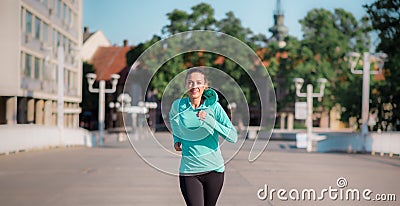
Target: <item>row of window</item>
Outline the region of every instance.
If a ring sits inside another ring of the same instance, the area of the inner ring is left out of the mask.
[[[49,24],[44,21],[38,17],[34,15],[29,11],[22,7],[21,16],[21,29],[25,35],[32,36],[37,40],[49,44],[49,46],[53,45],[53,47],[62,46],[65,48],[68,53],[72,53],[71,48],[76,47],[76,44],[67,37],[55,29],[50,27]]]
[[[55,81],[56,79],[55,69],[55,65],[48,62],[46,60],[24,52],[21,52],[20,60],[21,68],[21,72],[24,77],[33,78],[33,79],[42,80],[51,80]]]
[[[52,82],[56,82],[57,78],[57,69],[56,65],[44,59],[30,54],[25,52],[21,52],[21,62],[20,60],[21,68],[21,72],[24,77],[31,79],[46,81]],[[65,89],[70,90],[76,90],[78,87],[78,75],[76,71],[72,71],[68,69],[64,68],[64,85]]]
[[[73,20],[77,18],[76,17],[73,11],[65,2],[66,1],[58,0],[40,0],[44,6],[52,11],[56,11],[56,16],[61,19],[61,17],[63,21],[69,24],[72,24]],[[75,2],[74,0],[70,0],[71,4],[75,4]]]

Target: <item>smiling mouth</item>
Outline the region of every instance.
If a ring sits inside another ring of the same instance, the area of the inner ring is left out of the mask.
[[[200,92],[199,88],[192,88],[191,90],[190,88],[190,92],[193,96],[193,94],[198,94]]]

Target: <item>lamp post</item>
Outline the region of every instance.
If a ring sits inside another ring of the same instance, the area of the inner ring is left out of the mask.
[[[231,117],[231,122],[234,122],[233,118],[233,114],[236,108],[237,108],[237,104],[234,102],[230,103],[227,105],[227,106],[230,111]]]
[[[156,102],[146,102],[145,105],[149,110],[149,123],[152,123],[149,125],[150,127],[153,131],[154,133],[156,130],[157,125],[156,119],[157,121],[156,116],[156,110],[158,106]]]
[[[111,118],[113,126],[111,127],[115,128],[116,126],[116,122],[118,118],[117,117],[117,112],[121,106],[120,102],[110,102],[109,104],[109,108],[113,109],[112,110],[111,114]]]
[[[113,74],[111,75],[112,81],[112,88],[110,89],[106,89],[106,85],[105,80],[100,80],[99,83],[99,88],[96,89],[92,87],[96,79],[96,74],[90,73],[86,75],[89,85],[89,92],[95,93],[99,93],[99,113],[98,118],[99,138],[99,146],[103,146],[104,134],[103,135],[104,129],[105,109],[105,93],[114,93],[116,90],[117,83],[120,76],[117,74]]]
[[[58,87],[57,92],[58,96],[57,107],[57,114],[58,112],[57,119],[57,123],[58,127],[62,130],[64,125],[64,61],[65,59],[64,54],[64,50],[62,46],[59,46],[58,49],[57,53],[58,61]]]
[[[295,78],[294,80],[296,88],[296,95],[299,97],[306,97],[307,99],[307,115],[306,119],[307,135],[307,151],[310,152],[312,148],[312,127],[313,127],[312,123],[313,103],[313,98],[315,97],[320,98],[324,95],[324,91],[325,85],[327,81],[325,78],[320,78],[317,80],[320,86],[320,90],[319,93],[313,93],[313,85],[311,84],[307,84],[307,92],[305,93],[301,93],[301,89],[304,82],[304,79],[300,78]]]
[[[349,59],[351,71],[354,74],[363,74],[362,99],[362,121],[361,134],[363,143],[362,146],[362,151],[366,151],[365,144],[368,133],[368,128],[369,106],[369,101],[370,79],[370,74],[374,75],[381,74],[383,68],[384,62],[387,58],[387,54],[383,53],[370,54],[369,52],[363,52],[363,70],[355,70],[360,57],[360,53],[354,52],[350,52],[346,55],[350,58]],[[378,66],[378,70],[370,71],[370,60],[377,62]]]
[[[155,110],[158,106],[156,102],[147,102],[139,101],[138,104],[138,106],[147,108],[147,112],[149,113],[148,120],[148,124],[150,129],[151,128],[154,132],[156,129],[156,117]]]
[[[58,46],[57,49],[57,101],[57,125],[60,130],[61,130],[61,135],[64,125],[64,65],[65,59],[64,54],[64,50],[63,46]],[[46,62],[50,60],[50,56],[54,54],[53,47],[42,47],[42,49],[50,53],[46,55]]]
[[[62,131],[64,127],[64,92],[65,88],[64,83],[64,74],[65,60],[65,56],[64,47],[60,45],[58,46],[57,47],[57,98],[57,124],[58,128]],[[53,47],[49,46],[42,46],[41,49],[48,52],[46,55],[45,59],[45,63],[47,66],[54,53]],[[70,50],[71,51],[76,52],[81,50],[77,47],[71,45]]]

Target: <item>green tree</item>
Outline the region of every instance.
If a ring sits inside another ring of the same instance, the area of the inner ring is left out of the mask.
[[[305,36],[301,41],[289,36],[285,40],[287,44],[284,48],[280,48],[276,43],[267,42],[266,36],[262,34],[255,34],[249,29],[243,26],[240,20],[231,12],[226,13],[225,17],[220,20],[215,19],[213,9],[209,4],[201,3],[192,7],[190,12],[176,9],[167,14],[168,24],[162,28],[163,35],[171,35],[180,32],[199,29],[220,31],[235,37],[247,44],[256,52],[263,62],[275,84],[278,95],[278,110],[287,107],[292,107],[296,97],[294,85],[292,81],[293,77],[301,77],[305,79],[305,84],[310,83],[315,85],[315,92],[318,92],[316,83],[318,78],[323,77],[328,79],[328,83],[322,103],[324,110],[327,111],[338,102],[343,108],[342,120],[347,121],[350,116],[360,118],[361,98],[361,76],[351,74],[345,55],[348,51],[368,52],[370,23],[366,17],[358,21],[351,13],[341,9],[335,9],[333,13],[324,9],[314,9],[308,12],[300,22]],[[194,51],[176,56],[167,62],[158,70],[151,83],[151,87],[158,89],[160,98],[168,82],[184,69],[195,66],[203,65],[221,69],[235,79],[241,87],[250,105],[258,105],[259,98],[254,91],[255,87],[247,74],[233,61],[220,55],[203,51]],[[179,42],[169,42],[169,45],[165,45],[165,49],[161,48],[151,54],[152,59],[147,60],[145,65],[150,66],[170,53],[179,50]],[[132,64],[140,54],[161,38],[155,36],[150,40],[140,44],[127,54],[128,65]],[[192,43],[199,42],[206,47],[215,43],[206,38],[189,38]],[[232,52],[233,48],[224,45],[222,50]],[[315,106],[322,104],[315,101]]]
[[[381,130],[388,130],[390,124],[393,130],[400,130],[400,81],[399,83],[400,75],[400,0],[379,0],[369,5],[365,5],[365,7],[372,23],[373,29],[378,32],[380,41],[377,47],[377,51],[383,51],[388,55],[388,59],[384,67],[384,72],[385,80],[378,82],[372,82],[371,88],[372,94],[371,96],[372,100],[371,108],[377,108],[379,112],[379,119],[378,124]]]
[[[173,34],[189,30],[190,26],[188,21],[189,15],[187,12],[180,10],[176,9],[166,15],[170,21],[170,24],[163,27],[162,32],[162,33],[167,34]]]
[[[185,31],[194,30],[213,30],[215,26],[214,9],[208,4],[204,3],[200,3],[200,4],[193,6],[191,9],[192,12],[190,14],[184,11],[176,9],[169,13],[167,13],[167,17],[169,21],[169,24],[163,27],[162,32],[163,34],[170,35]]]
[[[93,121],[97,121],[98,101],[98,94],[93,93],[89,92],[89,87],[86,75],[89,73],[95,73],[92,65],[86,62],[83,63],[82,82],[82,98],[83,96],[82,101],[80,104],[81,109],[82,107],[82,112],[80,115],[80,121],[82,122],[89,123],[89,124]],[[98,87],[98,82],[96,82],[94,87]],[[92,129],[90,125],[86,125],[89,127],[86,129]]]
[[[240,20],[234,16],[233,12],[228,12],[224,18],[220,20],[216,20],[214,16],[214,10],[209,4],[201,3],[192,7],[190,12],[186,12],[181,10],[176,9],[166,15],[169,22],[162,30],[162,34],[170,35],[185,31],[196,30],[210,30],[219,31],[235,37],[249,45],[255,50],[259,48],[259,43],[267,38],[261,34],[254,36],[250,29],[243,27]],[[187,68],[195,66],[208,66],[221,69],[235,79],[240,85],[245,94],[247,101],[251,104],[257,104],[257,97],[254,92],[254,86],[249,79],[241,67],[233,61],[224,57],[223,63],[215,61],[222,56],[217,54],[201,51],[194,51],[178,55],[171,59],[160,68],[155,75],[151,83],[151,87],[155,88],[159,91],[158,96],[160,98],[166,86],[178,73]],[[138,45],[128,53],[127,57],[128,65],[132,65],[139,55],[156,41],[149,41]],[[158,51],[154,51],[154,62],[164,56],[168,56],[169,53],[177,51],[179,46],[179,42],[170,42],[166,46],[166,50],[162,49]],[[205,48],[216,44],[205,37],[201,38],[190,38],[188,44],[193,43],[204,45]],[[237,51],[228,45],[221,49],[227,52]],[[146,64],[147,66],[151,65],[151,58]]]
[[[199,3],[201,4],[196,5],[191,8],[192,12],[188,18],[189,24],[191,28],[190,30],[205,30],[214,29],[214,25],[216,21],[214,17],[214,10],[209,4],[203,3]]]
[[[133,64],[142,53],[149,47],[153,44],[162,39],[158,36],[154,35],[151,39],[143,43],[138,44],[138,45],[126,53],[126,62],[128,66],[132,66]]]
[[[82,82],[82,96],[86,97],[82,99],[81,106],[82,110],[92,111],[96,111],[98,106],[98,95],[94,93],[89,92],[88,87],[89,89],[89,87],[86,75],[89,73],[95,73],[92,65],[86,62],[83,63]]]
[[[347,121],[349,117],[354,116],[360,119],[361,98],[354,99],[355,95],[361,94],[361,77],[351,74],[348,62],[344,60],[346,53],[350,51],[367,51],[369,43],[368,32],[369,28],[367,20],[363,18],[360,24],[351,13],[341,9],[335,9],[333,13],[324,9],[313,9],[300,21],[304,34],[304,38],[299,49],[298,57],[302,60],[300,64],[295,65],[295,70],[300,72],[304,77],[306,83],[316,84],[317,78],[322,77],[328,79],[328,86],[325,90],[325,94],[322,103],[325,108],[331,108],[334,104],[338,103],[343,107],[345,111],[342,115],[342,120]]]

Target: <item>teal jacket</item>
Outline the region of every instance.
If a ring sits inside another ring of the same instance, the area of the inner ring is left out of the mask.
[[[173,135],[174,143],[181,142],[182,146],[182,155],[179,172],[181,173],[200,173],[210,171],[222,172],[225,170],[224,163],[219,146],[219,141],[218,136],[220,136],[229,142],[235,143],[237,140],[237,132],[223,109],[219,103],[217,93],[211,89],[204,90],[203,96],[205,100],[198,108],[194,109],[191,104],[189,98],[183,98],[175,100],[172,105],[169,115]],[[205,120],[201,120],[195,115],[201,110],[205,110],[207,113]]]

